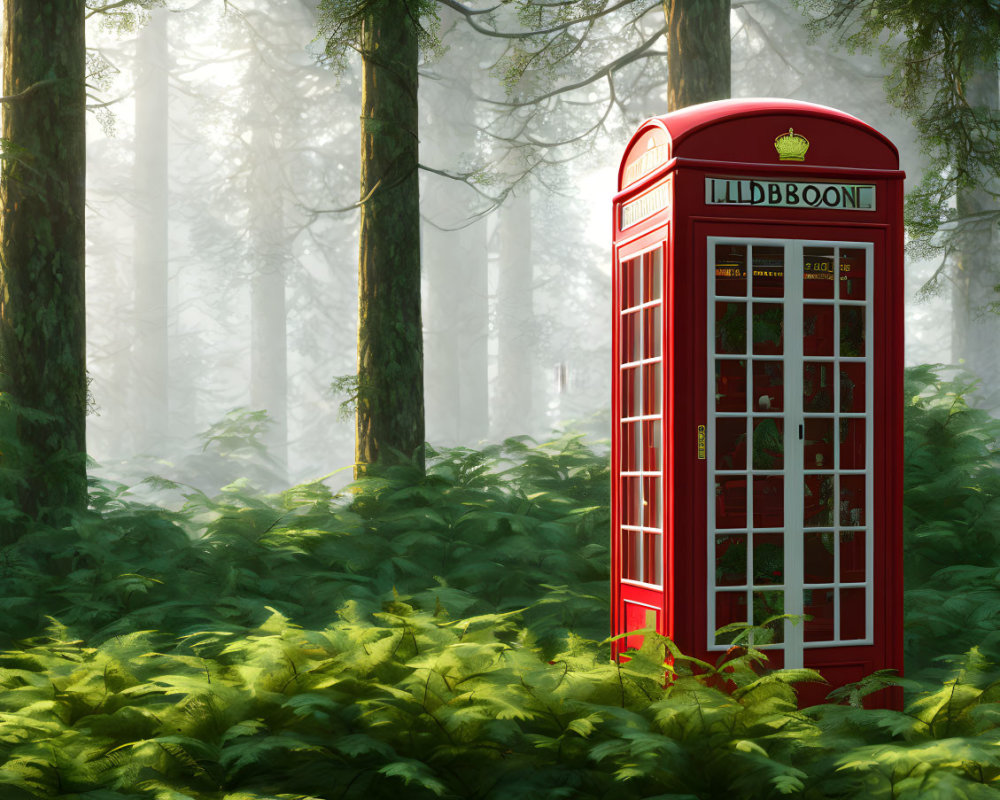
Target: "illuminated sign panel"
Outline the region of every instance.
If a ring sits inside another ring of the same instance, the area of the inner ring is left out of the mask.
[[[706,205],[732,205],[874,211],[876,207],[875,186],[868,184],[843,184],[742,179],[728,179],[705,177],[705,193]]]

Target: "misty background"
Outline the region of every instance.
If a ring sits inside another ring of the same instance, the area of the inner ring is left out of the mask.
[[[339,410],[347,396],[330,385],[356,371],[358,190],[359,180],[359,64],[338,69],[323,59],[314,4],[298,0],[211,1],[144,11],[128,6],[87,19],[92,113],[88,122],[87,247],[87,353],[93,402],[86,435],[96,474],[133,484],[152,473],[213,489],[229,478],[196,456],[210,438],[236,429],[259,431],[271,460],[250,453],[243,472],[267,490],[338,471],[333,483],[350,481],[354,454],[353,419]],[[540,439],[567,427],[599,438],[610,437],[610,218],[617,166],[627,140],[642,119],[667,112],[665,42],[608,79],[597,79],[538,103],[520,104],[545,93],[547,81],[572,86],[572,76],[529,75],[516,87],[502,85],[506,43],[475,36],[464,21],[441,9],[441,49],[422,55],[420,135],[426,438],[434,446],[468,446],[524,434]],[[910,123],[886,104],[879,59],[839,50],[822,38],[810,42],[801,13],[785,0],[732,3],[733,97],[786,97],[830,105],[857,116],[894,140],[911,189],[924,168]],[[941,262],[907,259],[906,363],[958,363],[964,356],[953,351],[951,300],[946,280],[931,295],[919,292]]]

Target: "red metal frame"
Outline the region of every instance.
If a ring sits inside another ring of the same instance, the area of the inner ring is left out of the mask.
[[[901,565],[903,302],[902,174],[895,147],[884,136],[852,116],[824,107],[782,99],[709,102],[642,123],[627,147],[619,171],[619,191],[613,202],[613,321],[612,634],[644,626],[644,608],[652,607],[657,630],[675,641],[683,652],[715,663],[720,654],[707,643],[707,462],[698,458],[698,427],[707,423],[707,241],[710,236],[749,239],[810,240],[871,243],[873,249],[872,328],[874,408],[866,409],[866,424],[873,426],[871,528],[875,535],[874,564],[869,564],[874,611],[873,644],[812,647],[803,650],[804,666],[818,668],[832,686],[800,685],[800,703],[822,702],[827,692],[882,667],[902,671],[902,570]],[[661,320],[663,451],[660,456],[663,521],[662,549],[663,581],[660,589],[623,582],[620,527],[623,510],[619,470],[623,449],[620,323],[622,264],[653,247],[662,252]],[[706,177],[875,186],[875,209],[774,207],[755,205],[713,205],[706,202]],[[775,146],[776,137],[791,129],[808,140],[809,149],[803,161],[781,161]],[[872,696],[872,705],[899,705],[901,694],[895,690]],[[641,636],[616,642],[614,656],[639,643]],[[784,664],[782,650],[768,650],[771,668]]]

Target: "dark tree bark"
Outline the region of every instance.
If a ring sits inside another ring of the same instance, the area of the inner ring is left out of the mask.
[[[668,112],[694,104],[729,98],[731,89],[730,0],[663,0],[668,29]]]
[[[17,423],[26,481],[16,499],[25,513],[42,517],[51,509],[86,506],[85,429],[87,390],[85,359],[84,249],[85,169],[85,44],[83,0],[41,3],[34,0],[5,0],[4,11],[3,94],[5,98],[2,132],[7,152],[0,171],[0,363],[2,386],[20,406],[46,413],[45,421],[21,417]]]
[[[360,42],[363,63],[360,250],[359,265],[358,388],[356,447],[356,473],[368,473],[371,467],[413,457],[423,469],[424,419],[419,227],[417,70],[418,58],[417,31],[405,0],[385,0],[368,6]]]
[[[134,258],[135,282],[135,339],[133,343],[135,386],[131,411],[137,420],[136,448],[141,452],[152,453],[158,450],[167,434],[168,416],[168,224],[169,217],[167,156],[168,140],[168,81],[169,59],[167,29],[168,13],[166,9],[156,9],[137,39],[137,70],[135,104],[135,180],[136,196]]]

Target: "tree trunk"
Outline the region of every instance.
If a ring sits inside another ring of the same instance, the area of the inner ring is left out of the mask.
[[[405,0],[388,0],[368,6],[361,42],[363,68],[361,178],[361,216],[359,270],[358,395],[356,423],[356,473],[362,476],[375,466],[413,458],[423,470],[424,419],[419,227],[417,79],[418,50],[416,31]]]
[[[140,452],[151,453],[158,452],[167,431],[168,409],[168,177],[167,169],[168,123],[168,65],[167,10],[155,8],[148,23],[138,37],[135,113],[135,183],[136,193],[134,257],[135,283],[135,339],[133,343],[135,386],[132,405],[137,427],[136,446]]]
[[[957,256],[952,295],[953,328],[952,357],[955,362],[964,361],[964,366],[981,379],[980,388],[971,396],[978,406],[993,409],[1000,408],[1000,316],[987,310],[987,306],[1000,300],[995,288],[1000,282],[1000,264],[997,259],[996,248],[998,241],[996,216],[998,206],[996,198],[983,187],[959,191],[955,200],[961,227],[957,236]],[[964,87],[966,99],[971,106],[988,109],[994,114],[1000,113],[1000,88],[997,59],[993,56],[977,68]]]
[[[731,94],[730,0],[663,0],[668,30],[668,112],[694,104],[729,98]]]
[[[501,209],[498,235],[500,243],[496,312],[498,366],[493,425],[494,436],[502,438],[534,432],[533,375],[536,353],[537,325],[533,309],[533,271],[531,229],[531,200],[529,190],[524,189],[522,194],[512,194]]]
[[[2,130],[6,153],[0,171],[0,366],[3,387],[19,405],[51,415],[45,420],[18,419],[18,434],[25,462],[13,465],[16,455],[8,452],[5,466],[21,466],[26,480],[17,499],[23,512],[41,517],[60,509],[86,507],[85,426],[87,391],[85,356],[84,250],[85,174],[85,45],[83,0],[42,3],[32,0],[5,0],[3,96],[12,98],[4,107]]]

